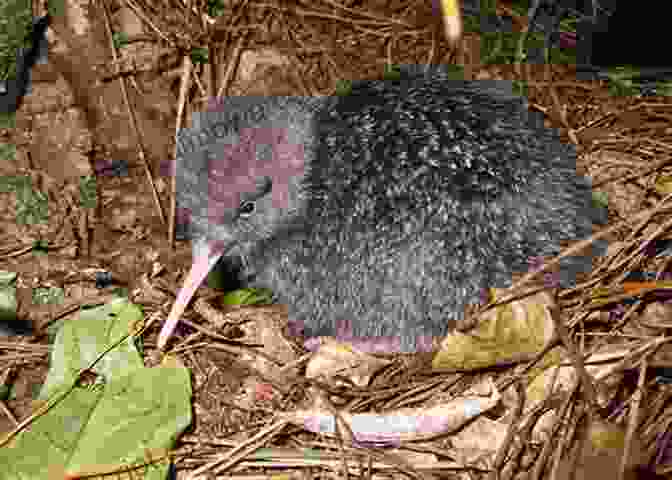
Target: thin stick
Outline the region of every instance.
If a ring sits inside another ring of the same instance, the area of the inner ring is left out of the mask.
[[[177,162],[177,148],[178,134],[181,128],[181,122],[185,107],[186,99],[192,67],[191,59],[186,54],[183,58],[179,97],[175,130],[175,146],[173,158],[173,162]],[[171,190],[173,194],[171,198],[169,225],[169,244],[171,249],[174,249],[175,231],[176,199],[176,177],[177,173],[176,168],[173,168],[171,178]],[[176,163],[172,164],[176,167]]]
[[[138,144],[138,153],[148,181],[150,185],[155,205],[161,219],[162,223],[166,224],[166,219],[160,201],[154,180],[146,158],[145,150],[143,146],[143,139],[138,126],[137,120],[129,99],[126,84],[126,80],[123,76],[119,78],[119,82],[126,107]],[[102,2],[102,7],[105,18],[105,28],[113,58],[116,63],[119,59],[117,55],[117,51],[112,38],[111,23],[108,8],[105,2]]]

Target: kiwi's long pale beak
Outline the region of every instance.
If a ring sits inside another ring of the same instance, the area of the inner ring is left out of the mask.
[[[459,0],[440,0],[445,34],[449,42],[453,45],[457,43],[461,37],[462,33],[462,21],[460,9],[460,4]]]
[[[162,351],[175,329],[182,315],[198,288],[203,282],[218,260],[222,257],[224,250],[220,249],[215,249],[206,239],[200,239],[195,242],[194,255],[191,268],[179,292],[166,321],[163,326],[159,334],[157,344],[158,349]]]

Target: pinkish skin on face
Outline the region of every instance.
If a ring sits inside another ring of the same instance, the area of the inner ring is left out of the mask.
[[[303,145],[292,144],[287,141],[287,132],[282,128],[250,128],[240,131],[240,143],[224,148],[221,157],[217,158],[209,167],[208,215],[209,221],[216,223],[222,216],[222,209],[235,208],[240,202],[240,194],[245,191],[254,191],[254,179],[258,176],[270,176],[273,182],[273,203],[276,208],[287,208],[289,177],[303,172],[305,163]],[[195,239],[196,245],[192,266],[172,308],[159,334],[157,345],[159,350],[163,350],[196,291],[226,250],[226,245],[233,239],[220,239],[214,242],[204,239]],[[269,144],[273,146],[273,157],[270,165],[264,165],[256,160],[256,144]],[[221,176],[221,172],[227,172],[226,178]]]

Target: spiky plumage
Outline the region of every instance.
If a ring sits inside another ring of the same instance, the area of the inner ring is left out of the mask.
[[[440,67],[426,73],[407,66],[399,79],[354,83],[350,95],[317,99],[300,97],[229,99],[218,112],[209,112],[199,119],[197,129],[182,134],[178,159],[178,205],[190,212],[190,222],[197,240],[195,264],[210,268],[220,253],[243,260],[246,283],[271,289],[288,308],[290,320],[302,326],[305,336],[339,335],[374,344],[384,342],[393,350],[411,352],[426,348],[432,338],[443,336],[463,319],[465,306],[479,302],[484,288],[509,286],[513,272],[525,272],[533,259],[558,254],[564,242],[590,236],[597,212],[592,208],[590,184],[576,175],[574,149],[564,144],[503,83],[454,81]],[[590,269],[591,259],[575,258],[564,263],[561,284],[570,284],[576,271]],[[170,320],[175,324],[185,304],[171,311]],[[205,277],[201,273],[190,276],[185,285]],[[168,339],[165,326],[158,346]]]

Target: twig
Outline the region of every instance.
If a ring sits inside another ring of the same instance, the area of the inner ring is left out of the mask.
[[[553,321],[556,332],[569,355],[572,359],[576,370],[577,376],[580,380],[582,386],[582,390],[590,407],[590,410],[593,412],[598,408],[596,392],[590,376],[587,372],[585,368],[583,355],[579,353],[570,339],[568,330],[559,315],[559,311],[557,307],[546,307]]]
[[[524,385],[519,380],[516,384],[517,401],[516,408],[512,416],[507,433],[497,453],[489,476],[490,480],[499,480],[501,472],[507,458],[507,453],[513,444],[513,440],[517,429],[518,424],[523,413],[526,398]]]
[[[259,448],[262,443],[266,443],[268,439],[264,437],[271,437],[278,434],[289,422],[285,420],[281,420],[273,424],[242,443],[236,447],[212,461],[196,469],[188,476],[188,480],[192,480],[197,478],[204,473],[216,468],[218,472],[225,470],[241,460]]]
[[[217,98],[221,97],[224,93],[228,92],[229,87],[233,80],[234,74],[242,53],[244,41],[245,41],[248,35],[246,31],[243,35],[239,36],[229,63],[228,63],[226,71],[221,85],[217,91]]]
[[[181,82],[180,83],[180,90],[178,99],[176,124],[175,131],[175,148],[172,161],[177,162],[177,150],[178,134],[181,128],[181,123],[183,116],[186,101],[186,97],[189,85],[189,80],[191,73],[192,65],[190,57],[186,55],[183,58]],[[171,249],[174,249],[175,229],[176,201],[176,168],[172,168],[171,187],[172,194],[171,199],[169,225],[169,244]]]
[[[627,469],[629,465],[632,452],[632,442],[639,423],[639,418],[640,406],[644,393],[644,386],[646,381],[647,363],[647,358],[645,357],[640,368],[637,389],[633,395],[634,396],[634,400],[630,408],[630,413],[628,425],[626,433],[624,449],[619,471],[619,480],[623,480]]]
[[[131,124],[135,133],[138,144],[138,152],[145,174],[150,185],[155,205],[162,222],[165,224],[166,220],[153,177],[147,161],[144,147],[142,134],[140,133],[134,109],[132,107],[128,95],[125,77],[120,77],[119,82]],[[102,2],[101,7],[105,17],[105,26],[110,48],[114,61],[118,61],[117,50],[114,44],[112,36],[110,16],[106,2]]]

